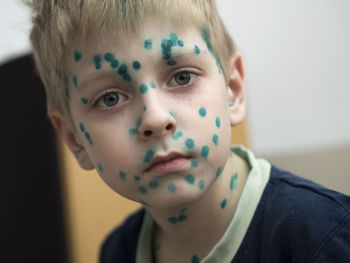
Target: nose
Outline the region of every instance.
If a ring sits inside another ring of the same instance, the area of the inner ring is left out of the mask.
[[[139,127],[139,131],[138,133],[143,139],[156,138],[166,137],[168,135],[172,135],[176,129],[176,122],[174,114],[171,114],[169,110],[167,109],[165,105],[160,105],[159,101],[155,106],[154,100],[152,103],[147,103],[146,109],[143,114],[142,121]]]

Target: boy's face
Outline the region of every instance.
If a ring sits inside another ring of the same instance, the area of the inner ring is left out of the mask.
[[[234,118],[234,112],[229,104],[237,103],[238,97],[230,86],[225,82],[220,66],[214,56],[209,50],[210,45],[199,29],[191,29],[176,31],[172,26],[161,21],[146,23],[142,34],[128,36],[124,34],[112,34],[101,37],[92,37],[90,41],[76,41],[66,57],[66,69],[69,86],[68,96],[72,118],[76,130],[73,134],[74,139],[66,140],[77,156],[82,155],[81,165],[86,168],[94,166],[103,180],[115,191],[128,198],[155,207],[164,208],[188,200],[194,200],[204,194],[213,183],[228,158],[230,143],[230,118]]]

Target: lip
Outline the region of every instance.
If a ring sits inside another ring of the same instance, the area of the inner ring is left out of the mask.
[[[161,156],[156,156],[146,168],[144,171],[146,173],[153,172],[151,173],[162,174],[181,170],[188,165],[188,161],[190,160],[190,157],[177,152],[171,152],[171,153]]]

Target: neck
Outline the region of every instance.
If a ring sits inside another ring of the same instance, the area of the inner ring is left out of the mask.
[[[161,211],[148,209],[157,225],[154,235],[154,245],[156,262],[191,262],[192,257],[204,258],[221,238],[229,225],[233,217],[249,171],[247,163],[238,156],[232,153],[229,158],[222,173],[211,187],[201,199],[190,205],[185,208],[179,208],[178,211]],[[169,224],[170,218],[173,218],[174,222]]]

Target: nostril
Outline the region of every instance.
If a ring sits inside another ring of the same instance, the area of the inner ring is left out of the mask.
[[[145,130],[144,133],[145,136],[151,136],[152,135],[152,131],[150,130]]]
[[[172,124],[168,124],[165,128],[167,131],[168,129],[168,131],[173,129],[173,125]]]

